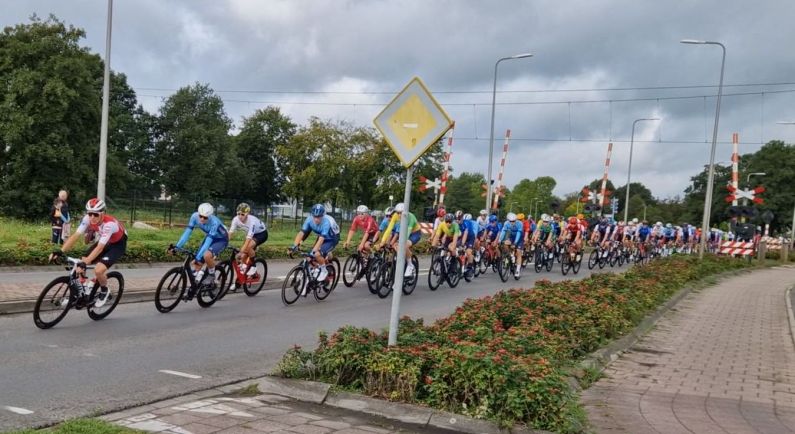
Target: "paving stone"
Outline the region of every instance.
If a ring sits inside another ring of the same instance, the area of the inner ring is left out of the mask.
[[[336,430],[343,429],[351,427],[350,423],[340,421],[330,420],[319,420],[315,421],[309,422],[310,424],[330,428]]]
[[[330,428],[314,425],[305,424],[303,425],[292,426],[286,430],[302,434],[326,434],[334,430]]]

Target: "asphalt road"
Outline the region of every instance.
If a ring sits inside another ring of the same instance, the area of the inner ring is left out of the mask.
[[[310,296],[289,307],[282,306],[280,291],[264,291],[254,298],[238,295],[229,296],[209,309],[202,309],[194,302],[180,304],[169,314],[158,313],[152,302],[120,305],[111,316],[100,322],[91,321],[83,311],[70,311],[66,318],[53,329],[43,331],[35,328],[30,314],[0,316],[0,431],[43,425],[74,417],[99,414],[270,373],[286,350],[296,344],[313,348],[319,330],[333,331],[345,324],[381,329],[387,327],[392,297],[383,300],[371,295],[363,282],[347,289],[341,283],[323,303],[318,303]],[[427,275],[423,274],[413,295],[402,298],[401,315],[426,318],[426,323],[450,314],[464,299],[492,294],[498,290],[513,287],[531,287],[536,279],[562,280],[557,265],[552,272],[535,273],[527,268],[520,280],[503,283],[491,271],[469,283],[463,281],[453,290],[444,285],[434,293],[427,289]],[[584,265],[577,277],[587,276],[590,272]],[[160,371],[175,371],[188,377]]]

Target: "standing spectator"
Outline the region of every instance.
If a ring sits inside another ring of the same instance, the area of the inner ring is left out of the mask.
[[[63,223],[61,210],[63,202],[59,198],[55,198],[52,205],[49,216],[50,218],[52,231],[51,242],[55,244],[63,244],[62,235]]]
[[[62,226],[61,239],[66,240],[71,234],[71,218],[69,210],[68,201],[68,192],[62,189],[59,193],[58,198],[62,201],[61,208],[61,212],[63,224]]]

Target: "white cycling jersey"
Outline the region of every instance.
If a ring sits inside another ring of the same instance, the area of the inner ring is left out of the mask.
[[[245,230],[247,234],[245,238],[252,238],[256,234],[263,232],[267,229],[266,225],[261,220],[256,217],[252,215],[248,215],[244,224],[240,219],[239,216],[235,216],[233,220],[230,228],[228,232],[230,236],[237,229],[241,229]]]

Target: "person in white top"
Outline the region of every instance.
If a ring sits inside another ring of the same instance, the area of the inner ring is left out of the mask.
[[[476,222],[482,231],[485,230],[485,229],[488,224],[488,215],[487,210],[483,209],[480,212],[479,216],[476,220]]]
[[[240,249],[239,258],[241,263],[241,267],[244,271],[249,267],[245,274],[252,277],[256,272],[256,267],[251,267],[252,260],[256,254],[255,252],[257,247],[268,239],[268,235],[267,226],[261,220],[254,216],[250,215],[250,206],[244,202],[238,205],[237,210],[237,214],[233,219],[228,233],[231,241],[232,235],[237,229],[243,229],[246,233],[246,237],[244,242]]]

